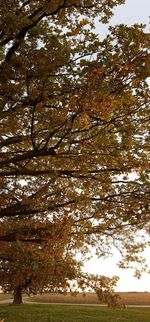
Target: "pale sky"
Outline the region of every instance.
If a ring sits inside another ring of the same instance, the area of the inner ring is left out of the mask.
[[[91,273],[110,276],[117,275],[120,277],[120,281],[118,282],[117,291],[150,291],[150,274],[143,274],[143,277],[139,280],[133,277],[135,273],[131,269],[123,270],[119,269],[116,265],[120,258],[118,252],[114,252],[114,256],[106,260],[98,259],[93,256],[92,260],[85,264],[85,270]],[[108,25],[114,25],[122,23],[129,25],[136,23],[141,23],[146,24],[146,28],[147,32],[150,32],[150,0],[126,0],[125,4],[117,7],[114,11],[114,15],[110,21]],[[103,26],[103,28],[101,24],[97,24],[97,28],[96,30],[103,38],[106,34],[109,26]],[[147,263],[150,269],[150,248],[145,250],[144,254],[147,260]]]
[[[141,23],[146,25],[146,28],[147,32],[150,32],[150,0],[126,0],[125,4],[121,5],[114,9],[114,15],[110,20],[108,25],[105,25],[97,24],[97,28],[96,31],[103,37],[107,34],[108,26],[111,25],[113,26],[117,24],[124,23],[122,24],[132,25],[135,23]]]
[[[85,271],[90,273],[109,276],[111,277],[115,275],[119,276],[120,280],[118,282],[116,290],[117,291],[148,291],[150,292],[150,274],[148,274],[144,273],[140,279],[140,280],[134,277],[134,270],[128,269],[121,269],[117,266],[117,262],[121,259],[117,251],[114,251],[114,256],[107,259],[97,259],[94,255],[93,258],[89,262],[85,263]],[[147,261],[147,263],[150,270],[150,247],[149,249],[147,248],[143,254]]]

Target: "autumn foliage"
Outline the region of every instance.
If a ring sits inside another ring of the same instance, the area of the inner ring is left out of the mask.
[[[23,286],[22,276],[19,269],[23,257],[27,276],[29,281],[31,270],[34,274],[33,264],[40,272],[51,271],[53,276],[60,278],[60,287],[65,285],[67,278],[74,279],[78,270],[75,255],[78,250],[85,254],[89,246],[96,246],[99,256],[107,253],[112,244],[122,251],[124,258],[133,261],[139,248],[143,248],[143,242],[136,243],[136,232],[146,230],[149,234],[149,156],[149,127],[150,123],[149,92],[147,80],[149,73],[149,35],[144,32],[144,27],[136,25],[129,27],[122,25],[110,28],[109,35],[103,40],[94,32],[94,19],[98,18],[105,24],[111,16],[113,7],[125,1],[61,0],[57,1],[33,0],[26,1],[8,0],[7,4],[0,0],[1,17],[0,48],[1,69],[0,74],[1,89],[0,112],[1,119],[0,160],[1,203],[0,218],[1,222],[0,233],[1,248],[0,253],[1,267],[0,282],[4,289],[15,288],[15,283],[10,287],[9,276],[13,270],[14,282],[20,279]],[[31,283],[27,282],[28,289],[41,289],[40,276],[33,278]],[[57,259],[60,258],[60,271],[63,266],[63,274],[57,274]],[[54,281],[47,272],[47,285]],[[73,274],[69,277],[68,267]],[[70,259],[71,265],[66,262]]]

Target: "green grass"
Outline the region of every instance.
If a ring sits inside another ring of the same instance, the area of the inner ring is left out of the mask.
[[[51,305],[43,304],[45,305],[31,304],[27,304],[19,306],[0,306],[0,319],[4,319],[5,322],[150,322],[150,310],[138,309],[114,309],[98,307],[87,306],[59,305]]]

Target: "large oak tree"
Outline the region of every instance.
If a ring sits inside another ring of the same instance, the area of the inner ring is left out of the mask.
[[[138,231],[144,229],[149,233],[149,126],[150,122],[149,93],[147,78],[149,74],[149,35],[145,33],[142,26],[136,25],[129,27],[123,25],[112,28],[104,40],[100,39],[94,30],[94,19],[98,18],[105,23],[110,18],[113,7],[125,1],[60,0],[20,1],[10,0],[6,3],[0,0],[1,16],[0,50],[1,70],[0,76],[1,88],[0,113],[1,118],[0,165],[1,195],[0,226],[0,241],[7,244],[18,241],[38,244],[64,237],[64,245],[74,251],[78,249],[85,251],[88,245],[96,246],[99,254],[105,254],[112,244],[124,251],[124,255],[132,260],[140,242],[135,246],[135,238]]]

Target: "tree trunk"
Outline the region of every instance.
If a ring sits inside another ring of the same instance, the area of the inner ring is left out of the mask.
[[[20,285],[14,289],[14,292],[13,296],[14,296],[13,300],[13,304],[22,304],[22,289]]]

